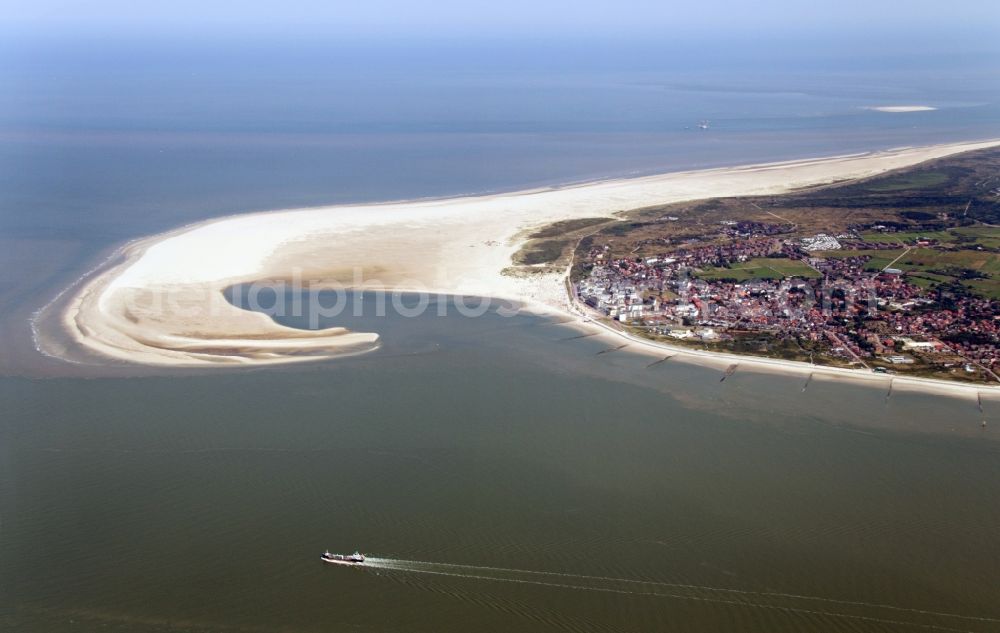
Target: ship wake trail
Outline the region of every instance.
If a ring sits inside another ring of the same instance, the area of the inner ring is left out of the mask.
[[[798,615],[931,630],[973,633],[998,630],[1000,618],[935,611],[894,605],[782,592],[762,591],[691,584],[568,573],[385,558],[367,557],[365,566],[382,570],[472,580],[490,581],[547,587],[565,590],[601,592],[626,596],[690,601],[742,608],[772,610]]]

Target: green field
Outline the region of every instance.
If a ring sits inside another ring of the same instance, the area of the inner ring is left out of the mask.
[[[955,279],[950,276],[924,272],[912,272],[907,274],[906,278],[908,282],[925,289],[930,289],[941,283],[951,282]]]
[[[886,267],[900,256],[906,250],[902,248],[891,250],[849,250],[849,249],[829,251],[825,251],[814,253],[816,256],[829,259],[845,259],[849,257],[854,257],[867,256],[871,258],[867,264],[866,269],[872,271],[879,271]]]
[[[958,251],[941,251],[930,249],[912,249],[893,266],[905,271],[928,271],[934,269],[962,268],[980,272],[986,274],[994,274],[1000,272],[1000,256],[987,251],[964,250]]]
[[[952,229],[950,232],[956,235],[956,240],[963,238],[963,247],[965,244],[964,239],[973,239],[972,245],[980,245],[986,248],[1000,248],[1000,227],[988,226],[978,226],[976,227],[963,227]]]
[[[939,284],[958,281],[973,291],[985,297],[1000,299],[1000,254],[976,250],[944,251],[923,248],[912,249],[908,252],[904,249],[882,250],[841,250],[816,253],[817,256],[828,258],[842,258],[867,255],[871,257],[866,266],[866,270],[876,272],[883,269],[896,259],[892,267],[906,272],[908,281],[923,288],[929,289]],[[967,269],[989,276],[987,279],[960,279],[961,269]],[[905,252],[905,256],[899,257]]]
[[[696,274],[697,277],[708,280],[723,279],[733,279],[740,281],[755,279],[780,279],[788,277],[818,278],[820,274],[808,266],[797,260],[773,258],[757,258],[744,262],[736,264],[729,268],[710,268]]]
[[[912,244],[918,239],[923,238],[936,240],[941,243],[951,243],[957,240],[957,236],[948,231],[912,232],[901,232],[892,233],[880,232],[867,232],[861,234],[862,240],[869,243],[887,243],[898,242],[902,244]]]
[[[963,284],[972,289],[977,293],[987,298],[1000,300],[1000,280],[992,279],[979,279],[965,281]]]
[[[842,259],[854,256],[871,256],[865,269],[878,272],[893,262],[893,267],[905,271],[926,271],[938,268],[966,268],[987,274],[1000,273],[1000,255],[986,251],[965,250],[957,251],[942,251],[926,248],[912,249],[907,253],[905,248],[886,250],[841,250],[817,252],[817,256],[834,259]]]
[[[918,239],[923,238],[936,240],[942,244],[956,245],[962,248],[974,248],[978,246],[991,249],[1000,248],[1000,227],[983,226],[975,227],[962,227],[939,231],[903,231],[890,233],[882,232],[867,232],[861,234],[861,239],[866,242],[873,243],[889,243],[896,242],[909,245],[914,243]]]

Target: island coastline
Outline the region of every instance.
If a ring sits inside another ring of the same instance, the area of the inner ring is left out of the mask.
[[[65,357],[46,330],[56,324],[75,346],[108,361],[165,367],[222,367],[296,363],[370,351],[380,345],[377,333],[352,332],[342,328],[299,330],[278,324],[266,314],[239,309],[225,301],[223,290],[235,284],[294,278],[309,280],[311,287],[391,290],[485,297],[515,302],[538,314],[563,316],[574,327],[627,342],[627,350],[651,355],[676,354],[680,360],[716,366],[738,363],[741,369],[852,379],[950,395],[972,395],[1000,391],[997,387],[915,378],[896,378],[855,370],[751,356],[702,351],[645,340],[603,324],[574,305],[565,290],[566,274],[512,275],[505,272],[529,229],[560,221],[594,217],[614,218],[616,214],[649,205],[722,196],[781,193],[800,188],[866,177],[958,153],[1000,145],[1000,141],[991,140],[812,159],[613,180],[493,195],[250,213],[213,219],[127,243],[111,265],[97,271],[36,316],[36,345],[48,354]]]

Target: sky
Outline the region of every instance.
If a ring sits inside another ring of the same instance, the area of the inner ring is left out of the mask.
[[[571,37],[604,34],[669,37],[685,33],[776,33],[858,31],[925,34],[993,30],[1000,28],[1000,3],[995,0],[848,0],[760,0],[752,3],[721,0],[371,0],[354,1],[323,0],[0,0],[0,24],[27,29],[123,29],[176,31],[225,28],[237,31],[302,29],[337,36],[405,34],[454,37],[540,35]]]

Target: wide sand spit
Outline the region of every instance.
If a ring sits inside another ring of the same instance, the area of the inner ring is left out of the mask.
[[[353,331],[340,327],[305,331],[281,325],[266,314],[234,307],[223,294],[233,284],[272,283],[299,284],[305,287],[424,292],[501,299],[538,313],[562,315],[572,325],[628,344],[629,350],[719,366],[738,362],[744,368],[883,382],[893,379],[863,371],[825,368],[803,363],[702,352],[644,341],[586,317],[567,297],[565,272],[511,276],[512,257],[533,229],[556,221],[601,217],[648,206],[713,197],[778,194],[798,188],[870,176],[955,154],[1000,145],[1000,139],[891,150],[826,158],[673,173],[491,195],[324,207],[243,214],[209,220],[125,244],[108,265],[85,277],[49,307],[58,310],[57,318],[36,319],[36,340],[42,352],[66,358],[84,349],[91,358],[161,367],[249,366],[313,361],[369,351],[379,346],[378,333]],[[893,386],[956,394],[992,389],[931,380],[896,377]]]

